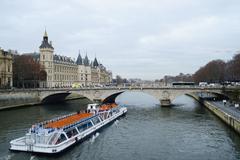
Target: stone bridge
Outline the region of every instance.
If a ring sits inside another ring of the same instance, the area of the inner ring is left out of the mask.
[[[162,102],[162,100],[168,100],[169,104],[173,100],[178,96],[190,93],[197,92],[207,92],[219,94],[222,94],[222,87],[215,88],[211,87],[206,88],[196,87],[172,87],[150,88],[119,88],[113,87],[115,88],[85,88],[77,89],[63,88],[55,89],[57,88],[41,89],[35,89],[5,90],[0,92],[0,109],[5,106],[14,106],[16,103],[24,105],[29,104],[33,104],[42,103],[50,101],[55,101],[64,100],[69,94],[73,93],[78,94],[89,99],[93,101],[97,101],[102,100],[113,94],[120,92],[131,91],[135,91],[145,93],[150,95],[158,99]]]
[[[68,95],[71,93],[75,93],[87,98],[93,101],[96,100],[102,100],[111,95],[120,92],[131,91],[135,91],[145,93],[150,95],[160,100],[164,99],[168,99],[173,100],[177,97],[188,93],[197,92],[209,92],[213,93],[222,94],[222,88],[213,88],[187,87],[173,87],[169,88],[163,87],[165,88],[101,88],[81,89],[55,89],[43,90],[39,90],[39,94],[41,101],[44,100],[50,96],[58,95],[60,94],[64,94]]]

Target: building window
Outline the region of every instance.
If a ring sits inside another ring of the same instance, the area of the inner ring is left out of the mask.
[[[45,55],[43,55],[43,61],[45,59]]]
[[[9,76],[8,78],[8,86],[10,86],[11,82],[11,78]]]
[[[10,72],[10,68],[11,68],[9,64],[8,66],[8,72]]]

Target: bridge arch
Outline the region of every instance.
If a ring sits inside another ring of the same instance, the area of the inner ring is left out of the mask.
[[[66,91],[68,92],[59,92],[46,94],[41,97],[43,98],[40,98],[41,103],[50,103],[61,102],[67,99],[66,98],[66,97],[72,94],[74,94],[79,95],[76,97],[80,96],[78,97],[82,97],[86,98],[91,101],[94,101],[94,97],[92,95],[80,92],[70,91]]]
[[[64,101],[67,96],[71,94],[70,92],[64,92],[60,93],[57,93],[51,94],[45,97],[40,101],[43,103],[53,103],[60,102]]]
[[[114,93],[108,96],[104,99],[102,101],[103,105],[105,103],[115,103],[115,101],[116,97],[125,92],[126,91],[122,91],[120,92]]]

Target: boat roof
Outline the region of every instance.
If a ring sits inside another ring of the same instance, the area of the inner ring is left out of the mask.
[[[44,126],[44,128],[62,128],[69,125],[73,124],[83,119],[93,116],[93,114],[91,113],[79,113],[72,115],[56,121],[52,122],[49,123]]]

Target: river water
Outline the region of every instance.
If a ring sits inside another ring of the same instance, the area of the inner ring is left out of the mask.
[[[14,159],[21,160],[25,159],[30,160],[60,159],[58,160],[69,159],[96,160],[155,160],[192,160],[197,159],[201,160],[206,159],[210,160],[235,159],[240,159],[240,136],[227,126],[214,115],[198,103],[189,97],[183,96],[176,98],[174,102],[175,106],[168,108],[163,108],[158,105],[158,101],[149,96],[138,93],[125,93],[118,98],[117,102],[128,106],[128,112],[126,116],[116,121],[108,127],[97,133],[82,143],[77,145],[63,153],[57,156],[36,155],[28,153],[18,152],[12,152],[8,150],[9,146],[9,141],[13,139],[24,135],[27,129],[34,123],[79,110],[85,108],[88,102],[86,99],[70,101],[62,104],[52,105],[44,105],[1,111],[0,114],[0,160]]]

